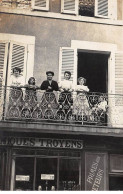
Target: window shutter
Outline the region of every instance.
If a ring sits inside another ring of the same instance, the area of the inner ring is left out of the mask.
[[[39,10],[44,10],[48,11],[49,9],[49,0],[31,0],[31,5],[32,9]]]
[[[119,52],[115,53],[115,94],[118,95],[123,95],[123,52]],[[118,100],[116,104],[117,105],[121,106],[122,105],[123,107],[123,97],[121,98],[122,100]]]
[[[113,97],[110,96],[110,104],[109,109],[111,122],[113,127],[123,127],[123,52],[116,52],[115,55],[115,95],[111,96]]]
[[[109,0],[95,0],[95,16],[99,17],[108,18],[109,18]]]
[[[8,43],[2,42],[0,42],[0,118],[1,120],[3,110],[4,94],[4,87],[1,86],[5,86],[6,72],[7,61],[8,51]]]
[[[61,0],[61,12],[63,13],[74,14],[78,15],[78,11],[79,9],[78,8],[79,4],[79,0]]]
[[[117,19],[117,0],[95,0],[95,16],[100,17],[113,19]]]
[[[10,42],[10,49],[9,56],[8,71],[8,82],[9,84],[10,75],[12,74],[12,70],[14,67],[18,67],[20,68],[22,72],[20,73],[25,77],[25,81],[26,79],[27,71],[26,73],[27,65],[27,45],[15,42]]]
[[[60,58],[59,65],[60,63],[59,68],[59,81],[62,81],[64,78],[64,72],[66,71],[70,71],[71,73],[71,79],[69,80],[73,81],[73,84],[76,84],[77,82],[77,49],[65,47],[61,47],[60,50]]]

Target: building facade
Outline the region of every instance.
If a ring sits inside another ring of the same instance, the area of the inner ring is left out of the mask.
[[[123,0],[1,0],[0,3],[0,178],[0,190],[123,190],[122,182],[123,180],[123,117]],[[76,92],[72,91],[72,104],[66,93],[61,105],[59,102],[60,96],[60,92],[47,93],[39,89],[37,92],[37,101],[26,100],[25,95],[25,90],[21,93],[21,97],[16,89],[11,95],[11,89],[9,85],[13,67],[20,67],[26,84],[31,76],[35,77],[37,86],[40,86],[43,81],[46,80],[46,71],[54,71],[54,80],[60,82],[63,80],[65,71],[71,71],[71,80],[74,88],[77,83],[77,79],[82,76],[87,80],[86,84],[90,90],[78,100]],[[74,104],[76,101],[81,108],[81,114],[77,115],[74,111]],[[99,111],[95,108],[100,106],[101,101],[105,102],[106,106]],[[85,111],[85,100],[89,105],[88,110]],[[67,100],[67,107],[65,106]]]

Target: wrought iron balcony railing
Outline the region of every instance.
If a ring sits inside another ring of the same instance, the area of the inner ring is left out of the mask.
[[[31,90],[19,89],[15,89],[9,88],[5,90],[5,87],[0,94],[1,101],[0,102],[0,120],[21,120],[33,122],[39,122],[44,121],[62,123],[60,122],[66,123],[86,125],[114,126],[119,127],[123,126],[123,95],[116,95],[100,93],[80,93],[72,92],[74,93],[66,92],[61,92],[63,93],[57,92],[45,92],[40,90],[36,90],[30,89]]]

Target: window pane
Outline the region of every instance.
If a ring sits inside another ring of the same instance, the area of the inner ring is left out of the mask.
[[[79,179],[79,162],[80,164],[79,160],[67,159],[61,159],[60,162],[59,178],[59,190],[80,190]]]
[[[36,190],[57,190],[57,159],[51,158],[37,158],[36,169]]]
[[[34,159],[32,158],[26,157],[28,158],[16,158],[15,171],[15,190],[22,190],[26,191],[29,190],[33,190],[33,185],[34,169]]]
[[[2,177],[2,160],[1,151],[0,154],[0,177]],[[2,190],[2,178],[0,178],[0,190]]]

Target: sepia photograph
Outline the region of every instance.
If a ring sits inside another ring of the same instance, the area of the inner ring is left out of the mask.
[[[123,191],[123,0],[0,0],[0,191]]]

